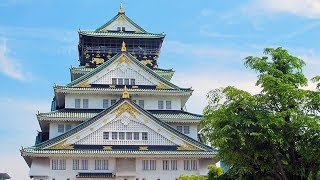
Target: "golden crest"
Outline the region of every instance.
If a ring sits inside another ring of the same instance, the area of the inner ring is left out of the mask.
[[[119,16],[117,19],[117,21],[125,21],[125,18],[123,16]]]
[[[112,150],[112,146],[103,146],[103,150]]]
[[[152,66],[153,65],[152,60],[144,60],[140,61],[140,62],[145,65],[149,65]]]
[[[92,58],[92,59],[91,63],[95,64],[94,63],[97,65],[103,64],[104,63],[104,59],[102,58],[99,58],[95,57],[97,58]],[[100,55],[98,56],[100,57]]]
[[[124,103],[111,112],[111,114],[116,113],[116,118],[117,118],[122,114],[125,112],[128,112],[131,116],[135,118],[137,114],[138,116],[140,113],[139,111],[134,108],[129,103],[125,102]]]
[[[89,59],[90,57],[90,55],[88,54],[86,54],[86,59]]]
[[[69,144],[65,144],[66,140],[65,140],[61,141],[61,142],[50,147],[48,148],[51,149],[74,149],[74,146],[73,146]]]
[[[136,89],[140,87],[133,85],[135,86],[132,86],[133,89]]]
[[[139,150],[148,150],[148,146],[139,146]]]
[[[77,87],[91,87],[91,85],[87,82],[89,81],[85,81],[81,83],[76,86]]]

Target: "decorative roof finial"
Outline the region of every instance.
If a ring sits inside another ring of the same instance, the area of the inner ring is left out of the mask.
[[[130,95],[129,95],[127,87],[125,85],[123,92],[122,98],[125,99],[129,99],[130,97]]]
[[[124,9],[122,3],[120,3],[120,6],[119,13],[124,13]]]
[[[126,52],[126,45],[124,41],[122,43],[121,52]]]

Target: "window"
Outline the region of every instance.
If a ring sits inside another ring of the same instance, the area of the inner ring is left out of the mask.
[[[156,170],[156,160],[150,160],[150,170]]]
[[[166,109],[171,109],[171,101],[166,101]]]
[[[117,140],[118,138],[117,137],[118,133],[116,132],[112,132],[112,140]]]
[[[122,27],[122,31],[125,31],[125,27]]]
[[[190,127],[189,126],[185,126],[183,127],[184,131],[184,134],[189,134],[190,132]]]
[[[177,130],[182,133],[182,126],[177,126]]]
[[[109,140],[109,132],[103,132],[103,139],[108,140]]]
[[[95,170],[108,170],[108,160],[95,160]]]
[[[156,160],[142,160],[142,169],[145,170],[156,170]]]
[[[75,160],[74,158],[73,163],[73,170],[79,170],[79,160]]]
[[[123,80],[124,79],[120,78],[118,80],[118,85],[123,85]]]
[[[119,138],[120,140],[124,140],[125,138],[125,132],[119,132]]]
[[[148,140],[148,133],[146,132],[142,132],[142,140]]]
[[[134,140],[139,140],[139,132],[134,132]]]
[[[88,108],[89,104],[87,103],[89,103],[88,99],[83,99],[83,108]]]
[[[164,109],[164,102],[162,101],[158,101],[158,109]]]
[[[169,160],[163,160],[163,170],[169,170]]]
[[[111,106],[115,104],[117,100],[116,99],[112,99],[111,102]]]
[[[117,79],[116,78],[112,78],[112,84],[115,85],[117,84]]]
[[[129,85],[129,79],[124,79],[124,85]]]
[[[198,165],[198,161],[196,160],[184,160],[184,170],[189,170],[190,171],[197,170]]]
[[[65,127],[65,131],[69,131],[72,127],[71,124],[66,124]]]
[[[64,131],[64,124],[58,124],[58,131],[59,133],[63,133]]]
[[[132,132],[126,132],[126,139],[128,140],[132,140]]]
[[[130,81],[131,85],[135,85],[135,79],[130,79]]]
[[[81,99],[75,99],[75,108],[80,108]]]
[[[66,160],[64,159],[52,159],[52,170],[65,170],[66,168]]]
[[[121,31],[121,27],[117,27],[117,31]]]
[[[171,160],[171,170],[177,170],[177,160]]]
[[[109,100],[107,99],[103,99],[103,108],[105,109],[109,107]]]
[[[143,170],[149,170],[149,161],[147,160],[143,160],[142,162]]]
[[[81,160],[81,170],[88,170],[88,160]]]
[[[138,105],[142,108],[144,108],[144,100],[139,100],[138,103]]]

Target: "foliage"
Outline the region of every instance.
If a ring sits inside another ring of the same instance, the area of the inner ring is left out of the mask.
[[[182,174],[179,176],[179,180],[206,180],[206,178],[202,176],[194,175],[188,175],[190,176]]]
[[[212,180],[219,179],[217,178],[224,174],[224,169],[216,166],[214,165],[209,165],[208,168],[209,169],[208,174],[208,180]]]
[[[239,178],[244,177],[251,179],[306,179],[310,176],[315,180],[320,167],[320,100],[319,83],[317,91],[307,90],[300,88],[307,86],[308,81],[302,71],[303,66],[305,65],[304,61],[289,54],[285,49],[279,48],[267,48],[264,52],[266,56],[260,57],[256,57],[250,56],[245,59],[245,66],[258,72],[258,79],[256,85],[261,87],[261,91],[254,96],[249,93],[231,86],[210,91],[208,95],[209,104],[204,111],[203,132],[211,144],[219,149],[218,155],[225,163],[231,167],[230,172],[224,174]],[[312,79],[315,82],[320,82],[320,75]]]

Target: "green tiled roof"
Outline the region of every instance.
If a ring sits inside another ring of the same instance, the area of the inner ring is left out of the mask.
[[[212,156],[216,155],[216,151],[154,151],[124,150],[83,150],[56,150],[44,149],[28,148],[24,148],[20,151],[23,153],[42,154],[60,154],[64,155],[73,154],[78,154],[83,155],[85,154],[90,155],[94,154],[111,155],[193,155],[198,156],[196,155]]]
[[[82,35],[98,37],[113,37],[130,38],[162,38],[166,36],[163,34],[146,33],[142,33],[126,32],[105,32],[87,31],[79,31],[79,34]]]
[[[127,102],[147,116],[155,122],[164,128],[182,139],[195,146],[201,148],[205,151],[214,151],[211,147],[204,144],[178,131],[167,123],[157,118],[150,113],[131,101],[130,99],[122,99],[107,109],[104,110],[89,120],[83,122],[74,128],[61,135],[36,145],[33,147],[39,149],[43,149],[48,147],[59,142],[76,133],[82,130],[98,120],[99,119],[111,111],[119,105],[124,102]]]
[[[56,118],[65,118],[69,119],[70,118],[74,121],[84,121],[85,119],[89,119],[95,116],[100,113],[103,109],[62,109],[58,110],[46,113],[42,113],[38,114],[39,119],[53,120]],[[193,120],[201,120],[202,116],[200,115],[187,112],[183,111],[173,110],[149,110],[149,112],[157,118],[163,120],[184,120],[188,121]]]
[[[108,94],[115,94],[117,95],[122,94],[123,90],[123,88],[110,88],[90,87],[75,87],[59,86],[55,86],[54,88],[55,92],[62,92],[62,93],[71,91],[77,93],[86,93],[91,92],[89,93],[99,92],[104,93],[108,92]],[[188,95],[194,90],[188,89],[153,89],[131,88],[127,91],[131,94],[139,94],[143,93],[144,94],[149,92],[150,93],[156,93],[154,92],[161,93],[178,93],[178,95]]]
[[[181,88],[175,85],[166,79],[162,77],[153,71],[149,68],[144,65],[138,60],[131,55],[130,53],[124,52],[120,52],[114,56],[109,60],[88,73],[73,81],[66,85],[69,86],[73,86],[77,84],[86,80],[110,65],[112,63],[123,54],[127,56],[131,61],[140,67],[145,70],[150,74],[163,83],[169,86],[173,89],[181,89]]]

